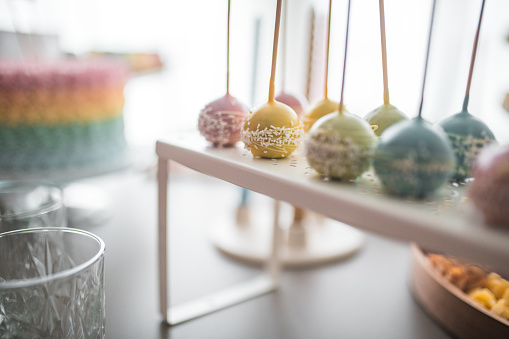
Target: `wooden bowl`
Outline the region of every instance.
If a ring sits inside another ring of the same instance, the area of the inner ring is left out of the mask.
[[[489,338],[493,339],[500,338],[509,339],[509,321],[495,314],[473,300],[465,293],[444,278],[439,271],[435,268],[427,257],[424,251],[415,244],[411,244],[412,255],[411,288],[414,298],[419,302],[426,312],[452,334],[460,338]]]

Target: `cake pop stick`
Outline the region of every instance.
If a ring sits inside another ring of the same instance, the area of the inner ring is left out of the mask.
[[[254,32],[253,51],[252,72],[251,76],[252,76],[251,82],[252,81],[251,87],[250,100],[250,105],[253,107],[255,103],[256,97],[257,80],[258,70],[258,58],[260,35],[261,19],[257,18],[255,22]]]
[[[386,42],[385,19],[384,4],[384,0],[379,0],[380,23],[381,41],[382,60],[383,80],[383,86],[384,90],[383,95],[383,100],[385,105],[389,105],[389,95],[388,82],[387,61]]]
[[[463,111],[467,111],[468,104],[471,84],[473,72],[476,56],[478,44],[479,37],[481,26],[483,15],[485,3],[485,0],[482,1],[482,2],[479,20],[474,42],[472,53],[470,66],[465,95],[463,106]]]
[[[275,22],[275,26],[273,44],[273,48],[272,61],[270,81],[269,86],[269,90],[268,101],[273,103],[275,96],[275,75],[277,59],[278,46],[280,26],[281,16],[281,12],[282,0],[277,0],[276,17]]]
[[[286,32],[287,20],[287,1],[289,0],[284,0],[282,8],[282,25],[281,48],[282,52],[281,59],[281,74],[282,72],[281,90],[275,98],[276,101],[283,103],[289,106],[296,112],[299,117],[303,112],[306,105],[307,107],[307,101],[305,98],[294,95],[289,93],[285,91],[286,67],[286,44],[287,36]]]
[[[258,17],[255,21],[254,27],[253,48],[252,72],[251,85],[251,91],[250,102],[251,106],[254,106],[256,96],[258,60],[259,45],[260,35],[260,29],[261,19]],[[250,191],[248,189],[241,187],[241,199],[236,211],[236,225],[242,227],[246,227],[250,225],[250,210],[248,202],[248,199],[250,195]]]
[[[311,84],[312,74],[313,66],[312,68],[313,60],[314,46],[315,28],[315,24],[316,16],[313,7],[310,12],[310,25],[309,46],[308,59],[306,77],[306,91],[305,93],[307,100],[310,100],[311,92]]]
[[[383,104],[367,114],[364,119],[373,126],[376,126],[375,133],[379,136],[390,126],[402,120],[408,119],[408,117],[395,106],[390,104],[389,99],[388,79],[387,62],[386,34],[385,29],[385,21],[384,0],[379,0],[380,27],[381,45],[383,80]]]
[[[227,23],[227,50],[226,55],[227,53],[226,62],[226,93],[229,94],[229,66],[230,46],[230,16],[231,0],[228,0],[228,4]]]
[[[328,98],[328,72],[329,64],[330,44],[330,38],[331,24],[332,0],[329,0],[328,19],[327,37],[326,52],[325,69],[324,90],[324,98]]]
[[[324,99],[316,103],[309,112],[305,114],[303,119],[304,127],[304,131],[308,132],[315,122],[322,117],[326,115],[335,111],[337,107],[337,103],[333,101],[328,98],[328,75],[330,47],[330,35],[332,4],[332,0],[329,0],[328,18],[327,31],[326,55],[325,66],[324,89]]]
[[[282,31],[281,56],[282,61],[281,64],[281,90],[283,91],[285,90],[286,74],[286,66],[287,32],[287,1],[289,0],[284,0],[283,4],[282,5],[282,14],[283,18]]]
[[[433,27],[434,17],[435,16],[436,0],[433,0],[433,4],[432,11],[431,20],[430,24],[428,40],[426,56],[425,61],[424,73],[422,85],[421,96],[419,108],[418,113],[418,119],[422,119],[422,110],[424,98],[426,80],[429,57]]]
[[[341,90],[339,106],[339,113],[342,114],[344,109],[343,99],[344,95],[344,87],[346,74],[347,54],[348,48],[349,28],[350,14],[351,0],[348,1],[347,18],[346,29],[345,46],[344,53],[343,72],[342,77]]]

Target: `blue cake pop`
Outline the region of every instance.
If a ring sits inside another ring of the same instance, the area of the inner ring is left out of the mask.
[[[427,51],[418,118],[410,121],[401,121],[391,126],[382,134],[374,156],[373,165],[375,171],[383,185],[384,191],[388,194],[404,197],[414,197],[420,199],[430,196],[449,179],[455,164],[452,148],[444,132],[438,127],[434,128],[422,118],[422,110],[426,77],[436,0],[434,0],[433,5]]]

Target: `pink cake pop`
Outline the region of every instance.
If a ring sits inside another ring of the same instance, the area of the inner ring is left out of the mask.
[[[275,97],[275,100],[284,104],[285,104],[290,107],[296,112],[299,117],[301,117],[307,105],[307,100],[303,97],[302,97],[288,93],[283,90]]]
[[[230,21],[230,0],[228,0],[228,7],[227,42],[227,86],[226,95],[206,105],[200,112],[198,122],[198,127],[201,134],[216,147],[224,147],[233,146],[236,142],[240,141],[242,128],[244,119],[249,112],[249,108],[240,102],[229,93],[229,43]]]
[[[200,113],[198,124],[199,132],[205,137],[207,141],[212,142],[216,146],[231,146],[240,140],[241,131],[245,117],[249,111],[248,107],[237,100],[227,92],[225,96],[213,101],[204,107]]]
[[[469,196],[476,207],[483,215],[486,222],[491,225],[503,227],[509,229],[509,192],[509,145],[500,146],[493,144],[482,149],[474,165],[473,175],[474,179],[469,185],[467,191]]]

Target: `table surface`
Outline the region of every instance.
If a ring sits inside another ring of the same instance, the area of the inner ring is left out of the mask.
[[[128,171],[82,180],[78,183],[101,190],[108,199],[107,219],[97,225],[84,223],[82,227],[103,238],[106,243],[106,294],[107,338],[293,338],[449,338],[448,334],[424,312],[414,300],[409,290],[410,252],[408,244],[366,232],[366,244],[358,253],[346,259],[323,266],[284,270],[279,290],[197,319],[172,327],[163,323],[158,311],[157,240],[157,184],[154,171]],[[247,265],[224,256],[212,245],[207,235],[209,227],[222,221],[232,221],[241,193],[237,186],[173,165],[171,169],[169,205],[170,217],[170,267],[171,303],[178,304],[256,276],[263,270],[259,267]],[[260,209],[266,208],[270,215],[271,199],[253,192],[248,198]]]

